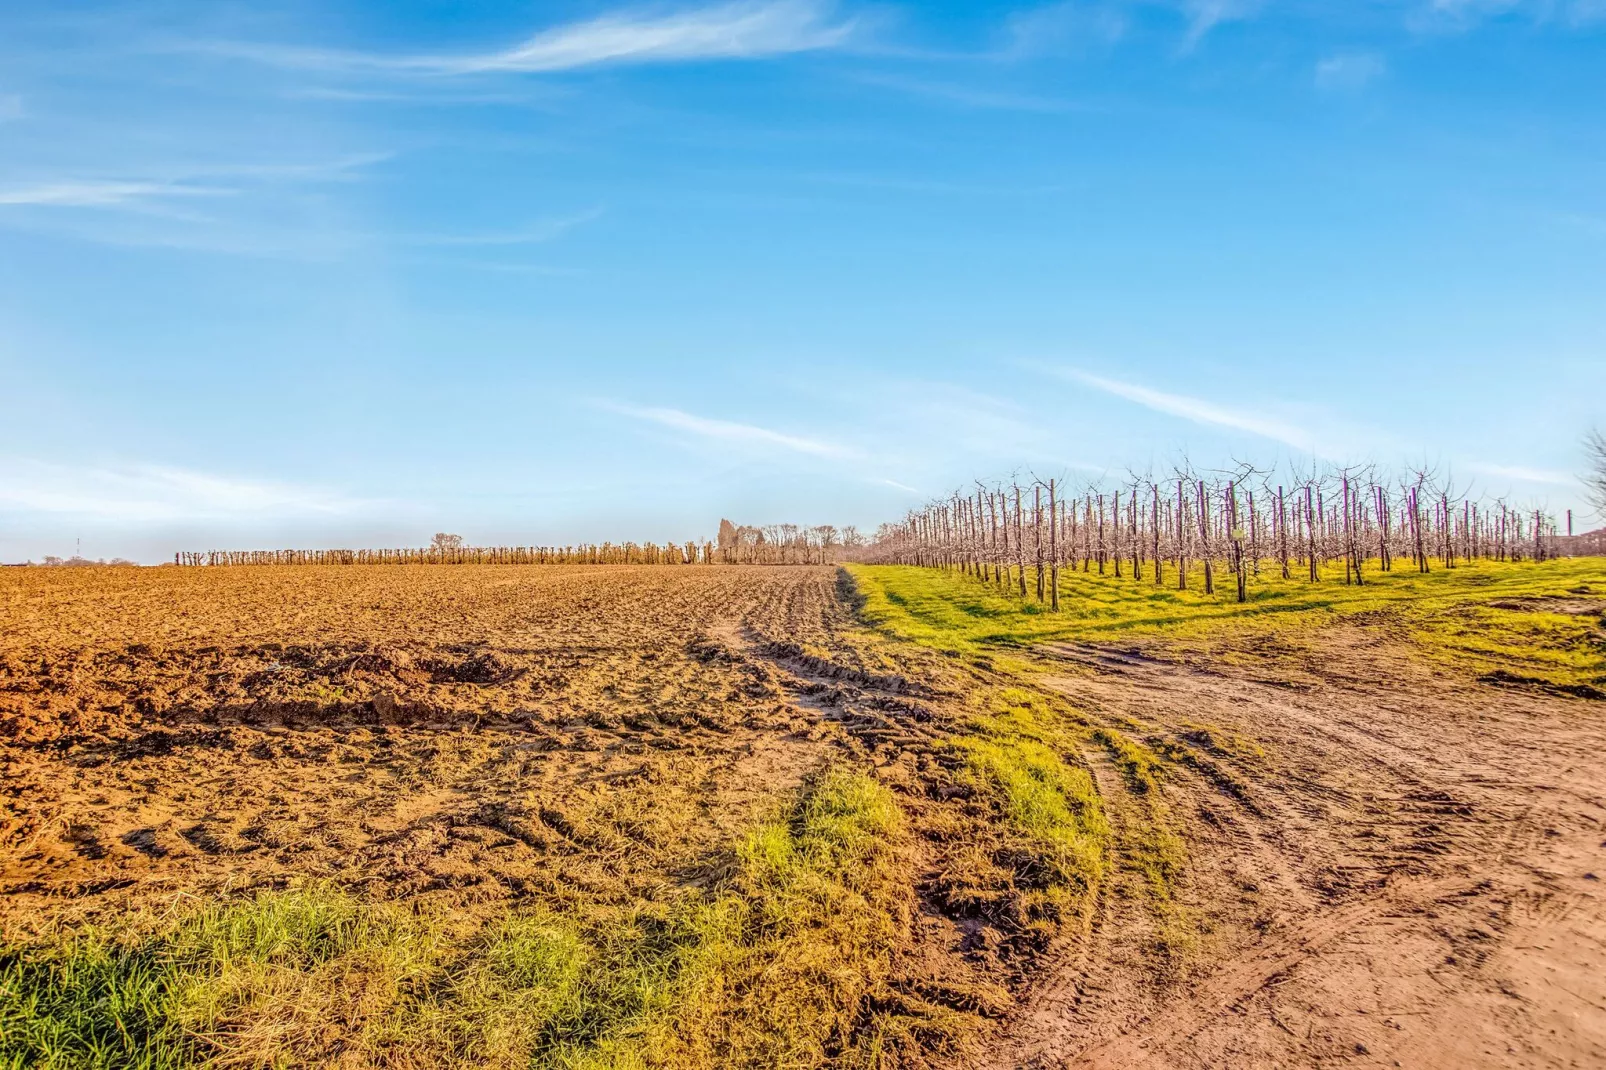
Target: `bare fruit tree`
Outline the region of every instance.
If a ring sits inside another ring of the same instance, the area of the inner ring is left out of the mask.
[[[1555,519],[1540,508],[1515,508],[1502,499],[1475,500],[1471,488],[1425,467],[1392,474],[1374,464],[1261,468],[1241,459],[1215,474],[1197,472],[1184,456],[1169,476],[1131,473],[1114,486],[1093,481],[1068,495],[1061,480],[1034,478],[1029,488],[977,482],[975,496],[955,494],[910,512],[901,524],[885,524],[854,560],[953,569],[1026,599],[1032,594],[1026,577],[1035,572],[1036,600],[1053,607],[1063,602],[1068,579],[1109,574],[1114,581],[1144,579],[1144,557],[1150,558],[1155,584],[1167,583],[1166,564],[1175,569],[1175,588],[1188,592],[1193,575],[1203,580],[1203,594],[1214,595],[1216,579],[1230,573],[1237,602],[1254,600],[1268,555],[1280,579],[1291,580],[1297,566],[1313,584],[1321,582],[1324,568],[1341,569],[1345,584],[1369,584],[1374,574],[1393,572],[1396,559],[1410,559],[1419,572],[1457,568],[1478,561],[1544,561],[1558,554],[1598,552],[1561,539]],[[1594,472],[1586,479],[1599,507],[1606,513],[1606,436],[1595,433],[1587,440]],[[1273,482],[1280,473],[1293,482]]]
[[[439,532],[433,535],[429,549],[433,551],[449,551],[461,549],[464,544],[462,535]]]
[[[1598,430],[1593,430],[1586,436],[1585,446],[1588,468],[1582,477],[1588,498],[1599,514],[1606,516],[1606,436]]]

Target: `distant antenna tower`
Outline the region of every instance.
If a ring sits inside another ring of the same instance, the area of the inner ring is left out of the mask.
[[[81,537],[75,538],[75,557],[81,557]]]

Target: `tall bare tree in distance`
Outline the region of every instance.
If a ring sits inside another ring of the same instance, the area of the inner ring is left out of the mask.
[[[1587,495],[1598,514],[1606,518],[1606,437],[1597,428],[1589,432],[1585,440],[1585,445],[1588,468],[1583,477]]]

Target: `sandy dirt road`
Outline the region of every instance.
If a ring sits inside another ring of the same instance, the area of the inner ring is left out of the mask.
[[[1027,1003],[974,1063],[990,1067],[1606,1067],[1606,712],[1601,703],[1505,689],[1437,673],[1363,627],[1331,632],[1308,659],[1270,658],[1252,671],[1074,645],[1044,648],[1041,656],[1065,667],[1050,683],[1092,714],[1182,758],[1162,789],[1170,814],[1190,843],[1189,871],[1176,908],[1203,936],[1181,967],[1163,961],[1130,872],[1111,883],[1091,936],[1063,950]],[[1125,820],[1114,767],[1098,770],[1117,822]]]

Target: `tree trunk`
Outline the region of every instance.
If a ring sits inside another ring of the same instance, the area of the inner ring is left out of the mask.
[[[1039,603],[1043,602],[1045,597],[1044,557],[1042,540],[1041,509],[1041,485],[1037,483],[1034,487],[1034,547],[1036,574],[1036,596]]]
[[[1154,581],[1156,586],[1163,586],[1163,560],[1161,552],[1160,536],[1160,506],[1158,488],[1158,483],[1152,485],[1153,497],[1151,522],[1152,528],[1152,558],[1154,566]]]
[[[1319,570],[1316,547],[1316,531],[1314,505],[1312,498],[1313,491],[1311,485],[1307,482],[1306,491],[1306,528],[1309,575],[1310,582],[1319,582]]]
[[[1119,491],[1114,491],[1111,516],[1112,548],[1112,555],[1115,578],[1121,578],[1121,548],[1120,544],[1121,516]]]
[[[1023,511],[1019,485],[1015,486],[1016,526],[1016,549],[1019,595],[1023,600],[1027,595],[1026,572],[1024,546]]]
[[[1052,610],[1058,611],[1059,605],[1058,511],[1055,480],[1051,479],[1049,483],[1049,511],[1050,603]]]
[[[1277,503],[1279,553],[1281,568],[1281,577],[1285,580],[1290,579],[1287,530],[1287,515],[1283,487],[1279,485],[1277,495]]]
[[[1185,518],[1186,507],[1185,482],[1179,478],[1178,487],[1176,522],[1178,579],[1178,590],[1187,590],[1187,530]]]

